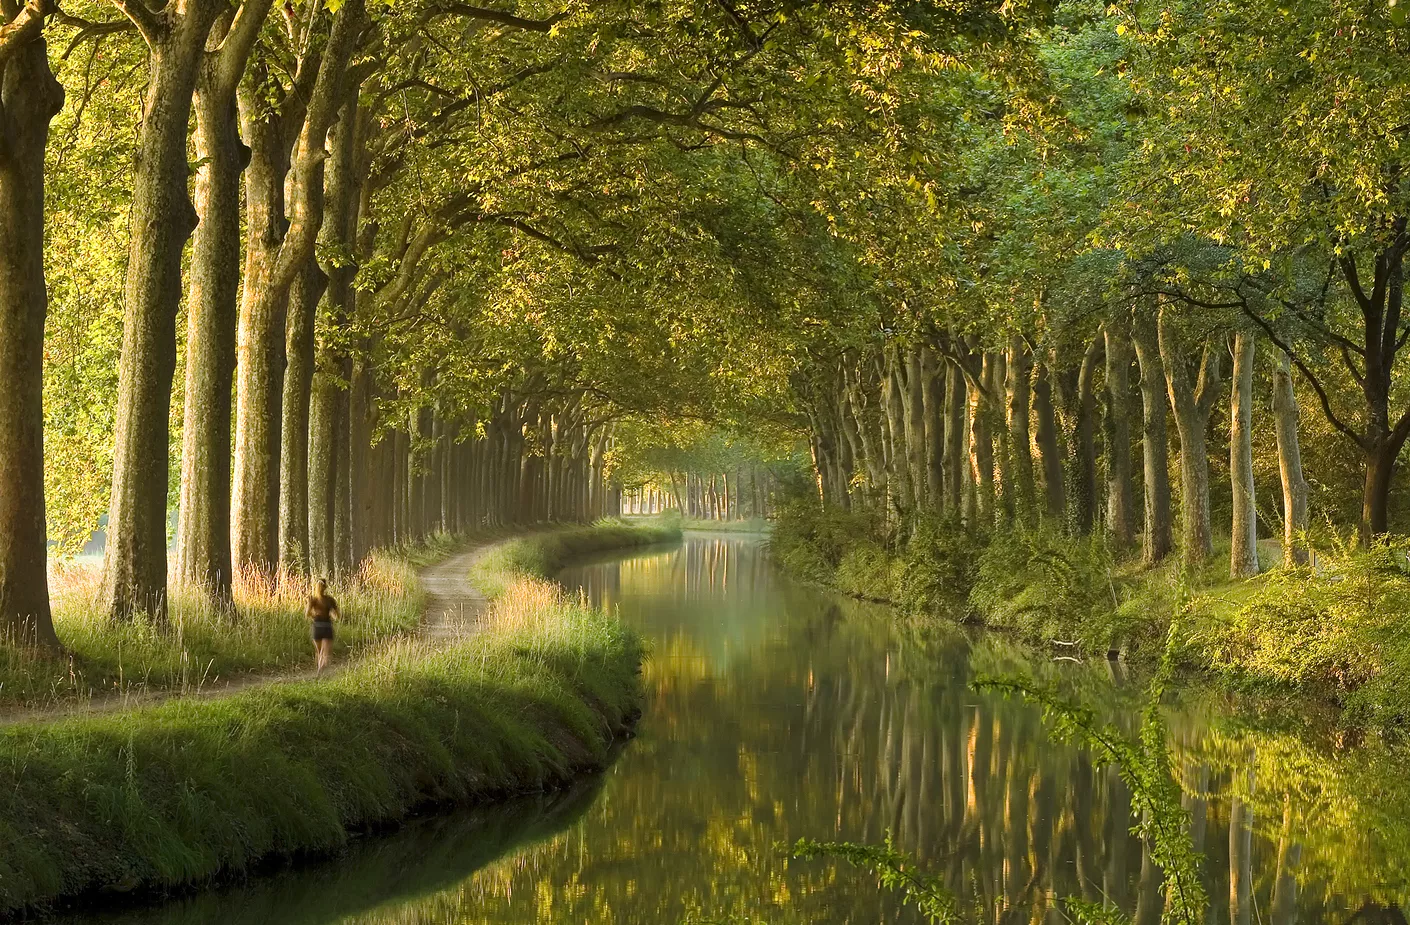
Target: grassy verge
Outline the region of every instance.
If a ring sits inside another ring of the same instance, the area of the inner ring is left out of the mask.
[[[467,802],[563,785],[578,773],[604,765],[611,741],[637,711],[643,642],[619,623],[569,598],[552,583],[527,578],[504,587],[476,635],[439,650],[411,640],[387,646],[325,681],[258,686],[219,700],[178,700],[130,712],[0,728],[0,916],[106,890],[167,890],[237,873],[270,856],[334,850],[357,830],[393,823],[429,803]]]
[[[908,616],[942,616],[1008,631],[1027,641],[1099,657],[1114,649],[1137,662],[1158,659],[1175,624],[1176,657],[1183,668],[1255,693],[1306,695],[1335,701],[1346,724],[1391,728],[1410,724],[1410,547],[1404,539],[1363,549],[1337,543],[1319,553],[1317,568],[1282,568],[1272,546],[1260,550],[1266,571],[1252,580],[1230,581],[1226,546],[1194,573],[1180,570],[1175,556],[1156,567],[1144,567],[1132,553],[1113,550],[1103,538],[1074,539],[1048,528],[1012,529],[982,535],[942,521],[919,521],[904,542],[888,541],[879,525],[863,514],[824,514],[807,509],[787,512],[771,540],[775,558],[792,574],[853,596],[892,603]]]
[[[162,627],[143,619],[116,624],[95,606],[101,581],[98,566],[58,566],[51,573],[56,630],[67,651],[67,658],[41,658],[0,641],[0,709],[32,709],[70,701],[162,691],[195,692],[239,676],[280,673],[309,665],[310,645],[304,612],[307,590],[302,579],[276,583],[239,581],[234,589],[238,616],[233,620],[196,589],[173,585],[168,626]],[[469,540],[465,537],[436,536],[414,546],[380,551],[371,556],[356,576],[329,589],[339,600],[345,620],[334,644],[340,662],[353,653],[410,633],[419,625],[423,602],[415,570],[446,556]]]
[[[689,531],[720,533],[768,534],[773,529],[773,521],[763,518],[753,518],[725,521],[681,516],[678,512],[673,510],[655,515],[623,515],[619,520],[631,524],[649,523],[660,524],[678,523],[682,530]]]
[[[633,548],[677,541],[681,538],[681,528],[675,520],[657,520],[630,522],[614,519],[605,519],[594,524],[560,529],[525,536],[499,544],[478,560],[471,574],[471,580],[479,590],[491,599],[496,598],[519,577],[524,576],[546,579],[561,568],[572,558],[602,551]]]

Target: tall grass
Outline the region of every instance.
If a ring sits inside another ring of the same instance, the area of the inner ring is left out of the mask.
[[[396,822],[424,804],[472,801],[564,785],[577,773],[604,765],[612,738],[629,722],[639,704],[642,640],[619,622],[570,598],[558,586],[530,578],[509,583],[473,634],[441,648],[408,638],[384,647],[328,679],[256,686],[221,699],[178,699],[144,709],[0,728],[0,915],[106,889],[170,889],[241,871],[266,856],[334,850],[359,829]]]
[[[55,628],[67,653],[50,659],[0,640],[0,710],[33,709],[59,703],[161,692],[194,693],[247,675],[275,675],[311,665],[311,647],[305,614],[308,584],[302,577],[283,575],[277,580],[245,576],[234,582],[235,615],[216,605],[202,589],[172,583],[168,622],[164,627],[142,617],[126,623],[113,622],[99,606],[100,568],[93,565],[56,564],[50,571]],[[329,590],[339,600],[342,619],[334,645],[339,659],[415,631],[424,606],[415,568],[444,557],[467,540],[440,534],[417,545],[375,552],[349,580],[335,583]]]

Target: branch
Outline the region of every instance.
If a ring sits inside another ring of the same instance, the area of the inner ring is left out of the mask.
[[[272,5],[272,0],[245,0],[240,6],[232,24],[217,53],[219,57],[217,65],[218,81],[221,93],[233,93],[244,72],[250,53]]]
[[[167,25],[165,19],[146,5],[144,0],[112,0],[117,9],[129,19],[150,47],[155,47],[164,37],[167,31]]]
[[[136,31],[136,27],[130,19],[124,18],[108,21],[93,21],[70,15],[58,10],[52,16],[58,24],[75,27],[78,31],[62,53],[60,58],[66,60],[78,46],[88,41],[96,41],[109,35]],[[0,58],[3,58],[3,51],[0,51]],[[5,31],[0,29],[0,35]]]
[[[20,47],[33,39],[42,30],[45,17],[57,10],[57,6],[50,0],[31,0],[10,22],[0,27],[0,67]]]
[[[1296,351],[1278,335],[1267,321],[1245,304],[1244,313],[1259,326],[1272,342],[1286,353],[1318,396],[1324,415],[1335,428],[1364,450],[1369,449],[1367,441],[1348,426],[1333,410],[1327,392],[1320,381],[1312,372]]]

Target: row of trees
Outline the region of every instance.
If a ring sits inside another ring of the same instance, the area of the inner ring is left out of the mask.
[[[1398,133],[1409,96],[1395,59],[1410,37],[1395,6],[1313,2],[1296,7],[1195,0],[1166,5],[1063,3],[1018,53],[956,72],[946,83],[950,95],[908,111],[917,138],[947,142],[919,183],[893,183],[892,223],[838,222],[838,241],[859,268],[836,295],[849,309],[820,315],[793,381],[800,412],[807,417],[824,503],[887,510],[893,520],[929,508],[979,524],[1048,518],[1079,534],[1104,529],[1121,545],[1141,540],[1147,561],[1160,560],[1176,546],[1171,510],[1179,511],[1178,546],[1190,566],[1211,554],[1213,518],[1229,524],[1235,576],[1255,572],[1258,525],[1282,531],[1287,560],[1304,561],[1299,535],[1320,520],[1357,528],[1364,540],[1402,526],[1393,478],[1410,426],[1402,356],[1410,331],[1401,309],[1409,200]]]
[[[778,362],[749,272],[766,265],[747,230],[779,228],[758,188],[766,175],[809,160],[814,141],[793,135],[801,94],[824,106],[839,133],[867,111],[849,77],[890,52],[874,35],[911,36],[892,11],[863,2],[825,9],[782,2],[482,6],[433,0],[383,9],[362,0],[167,4],[4,0],[0,10],[0,355],[6,382],[0,409],[0,620],[19,641],[54,646],[45,573],[46,541],[79,542],[107,515],[102,607],[116,620],[165,615],[169,573],[229,604],[232,576],[349,569],[370,546],[473,520],[586,516],[615,506],[606,483],[612,420],[662,403],[705,409],[729,393],[749,403],[774,386],[735,386]],[[179,498],[174,570],[168,568],[168,522]],[[997,15],[981,2],[958,18],[987,23]],[[954,40],[959,22],[920,10]]]
[[[817,389],[808,399],[820,500],[828,506],[882,510],[897,521],[926,510],[987,527],[1050,520],[1081,536],[1102,528],[1122,547],[1140,540],[1147,563],[1160,561],[1174,549],[1172,494],[1179,498],[1181,547],[1186,565],[1197,565],[1212,552],[1209,426],[1220,403],[1226,401],[1233,574],[1242,578],[1258,572],[1253,446],[1257,339],[1252,332],[1215,330],[1195,341],[1165,311],[1108,322],[1091,341],[1037,354],[1028,340],[1015,335],[1005,350],[985,350],[976,341],[940,332],[841,361],[833,390]],[[1272,414],[1286,559],[1305,564],[1308,494],[1299,441],[1299,410],[1287,355],[1273,350],[1264,378]],[[1178,493],[1171,490],[1171,421],[1177,440]],[[1220,375],[1229,356],[1232,376]]]

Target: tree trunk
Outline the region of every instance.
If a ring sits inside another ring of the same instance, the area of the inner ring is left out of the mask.
[[[1159,346],[1166,378],[1168,394],[1180,439],[1182,563],[1188,569],[1202,564],[1212,552],[1212,535],[1210,523],[1207,441],[1206,431],[1210,414],[1221,388],[1218,351],[1207,341],[1202,352],[1197,384],[1191,383],[1186,366],[1188,353],[1166,314],[1162,311],[1158,324]]]
[[[964,475],[967,457],[965,449],[966,437],[965,419],[966,385],[963,373],[956,363],[949,361],[946,365],[946,399],[944,469],[945,473],[945,509],[947,516],[960,517],[964,499]]]
[[[905,441],[911,488],[911,505],[914,510],[926,505],[927,481],[926,433],[924,407],[924,379],[922,365],[921,348],[914,344],[908,347],[901,366],[904,376],[903,403],[905,411]]]
[[[944,509],[944,439],[945,375],[943,363],[938,362],[933,348],[924,346],[921,355],[921,376],[923,383],[923,407],[925,438],[925,477],[927,504],[934,511],[938,512]]]
[[[183,581],[207,590],[219,606],[233,606],[230,505],[232,385],[235,367],[235,321],[239,287],[240,177],[248,161],[248,150],[240,140],[232,85],[222,82],[222,58],[209,54],[202,66],[194,102],[197,119],[195,153],[202,165],[196,173],[195,204],[199,218],[191,256],[181,477],[177,541],[177,574]]]
[[[1010,432],[1005,423],[1007,370],[1005,353],[993,352],[986,355],[984,369],[986,396],[985,404],[993,449],[993,466],[997,516],[1006,526],[1013,523],[1018,508],[1014,480],[1014,456]]]
[[[63,105],[64,94],[49,67],[42,19],[29,8],[0,18],[0,26],[11,31],[0,40],[0,384],[0,551],[0,639],[14,645],[59,650],[59,642],[53,628],[47,580],[47,551],[43,443],[43,368],[47,292],[44,271],[44,163],[50,122]]]
[[[290,161],[290,145],[284,123],[290,114],[267,117],[254,79],[240,88],[240,106],[245,135],[252,151],[246,174],[246,240],[242,295],[237,328],[237,388],[233,487],[233,554],[236,567],[266,574],[274,569],[278,556],[279,489],[285,337],[284,305],[262,297],[284,237],[285,183]]]
[[[1106,360],[1107,398],[1107,499],[1106,530],[1120,548],[1130,547],[1134,539],[1135,507],[1132,474],[1130,404],[1130,368],[1132,361],[1132,344],[1125,331],[1108,326],[1104,333]]]
[[[1290,357],[1279,349],[1273,376],[1273,396],[1272,407],[1274,415],[1280,475],[1283,490],[1284,540],[1284,563],[1289,566],[1305,566],[1309,558],[1305,535],[1308,524],[1308,487],[1302,468],[1299,435],[1299,410],[1293,385]]]
[[[338,394],[335,371],[320,366],[313,378],[311,403],[309,413],[307,475],[308,486],[307,507],[308,565],[314,575],[332,577],[336,566],[335,532],[336,480],[338,444],[336,437]],[[420,525],[416,524],[411,535],[418,537]]]
[[[1009,446],[1013,459],[1013,467],[1015,516],[1021,523],[1030,523],[1036,515],[1036,491],[1030,433],[1030,417],[1032,362],[1030,353],[1022,338],[1016,335],[1010,339],[1006,362],[1006,422],[1009,433]]]
[[[1036,416],[1036,430],[1035,437],[1042,467],[1047,516],[1059,524],[1063,522],[1066,509],[1062,454],[1052,392],[1051,377],[1047,363],[1039,363],[1036,367],[1032,390],[1034,411]]]
[[[327,277],[315,261],[309,260],[290,294],[286,323],[285,349],[286,365],[283,381],[279,490],[279,561],[281,570],[292,576],[308,577],[312,563],[309,545],[310,400],[314,373],[314,331],[318,305],[327,284]],[[328,575],[327,568],[319,568],[320,574]]]
[[[148,39],[150,54],[148,93],[138,140],[137,166],[133,180],[128,263],[124,299],[124,319],[114,438],[114,461],[102,595],[107,611],[119,621],[143,611],[163,623],[167,613],[167,540],[171,394],[176,362],[176,321],[182,297],[182,259],[185,245],[198,220],[188,193],[187,139],[194,91],[207,36],[224,4],[208,0],[194,0],[149,16],[158,24]]]
[[[967,511],[967,521],[972,526],[992,527],[994,522],[994,473],[992,432],[989,425],[988,398],[984,391],[988,359],[985,355],[980,361],[983,365],[977,377],[966,377],[969,433],[969,466],[975,497],[972,511]]]
[[[1171,506],[1171,490],[1169,476],[1166,384],[1154,325],[1150,319],[1138,317],[1132,332],[1140,369],[1140,384],[1143,408],[1142,438],[1144,505],[1143,560],[1148,567],[1168,557],[1173,545]]]
[[[1088,536],[1095,526],[1097,501],[1095,380],[1098,362],[1102,353],[1101,340],[1095,338],[1089,342],[1078,369],[1060,373],[1057,379],[1067,440],[1066,479],[1066,492],[1068,503],[1068,529],[1074,536]]]
[[[888,455],[888,474],[892,488],[891,503],[888,507],[888,520],[891,514],[903,515],[914,507],[914,495],[907,452],[906,413],[903,396],[907,394],[905,374],[897,348],[893,345],[887,348],[882,376],[882,400],[890,451]]]
[[[1234,335],[1230,415],[1229,449],[1232,496],[1232,518],[1230,568],[1231,579],[1248,578],[1258,574],[1256,505],[1253,475],[1252,442],[1252,414],[1255,343],[1253,335],[1245,331],[1239,331]]]

